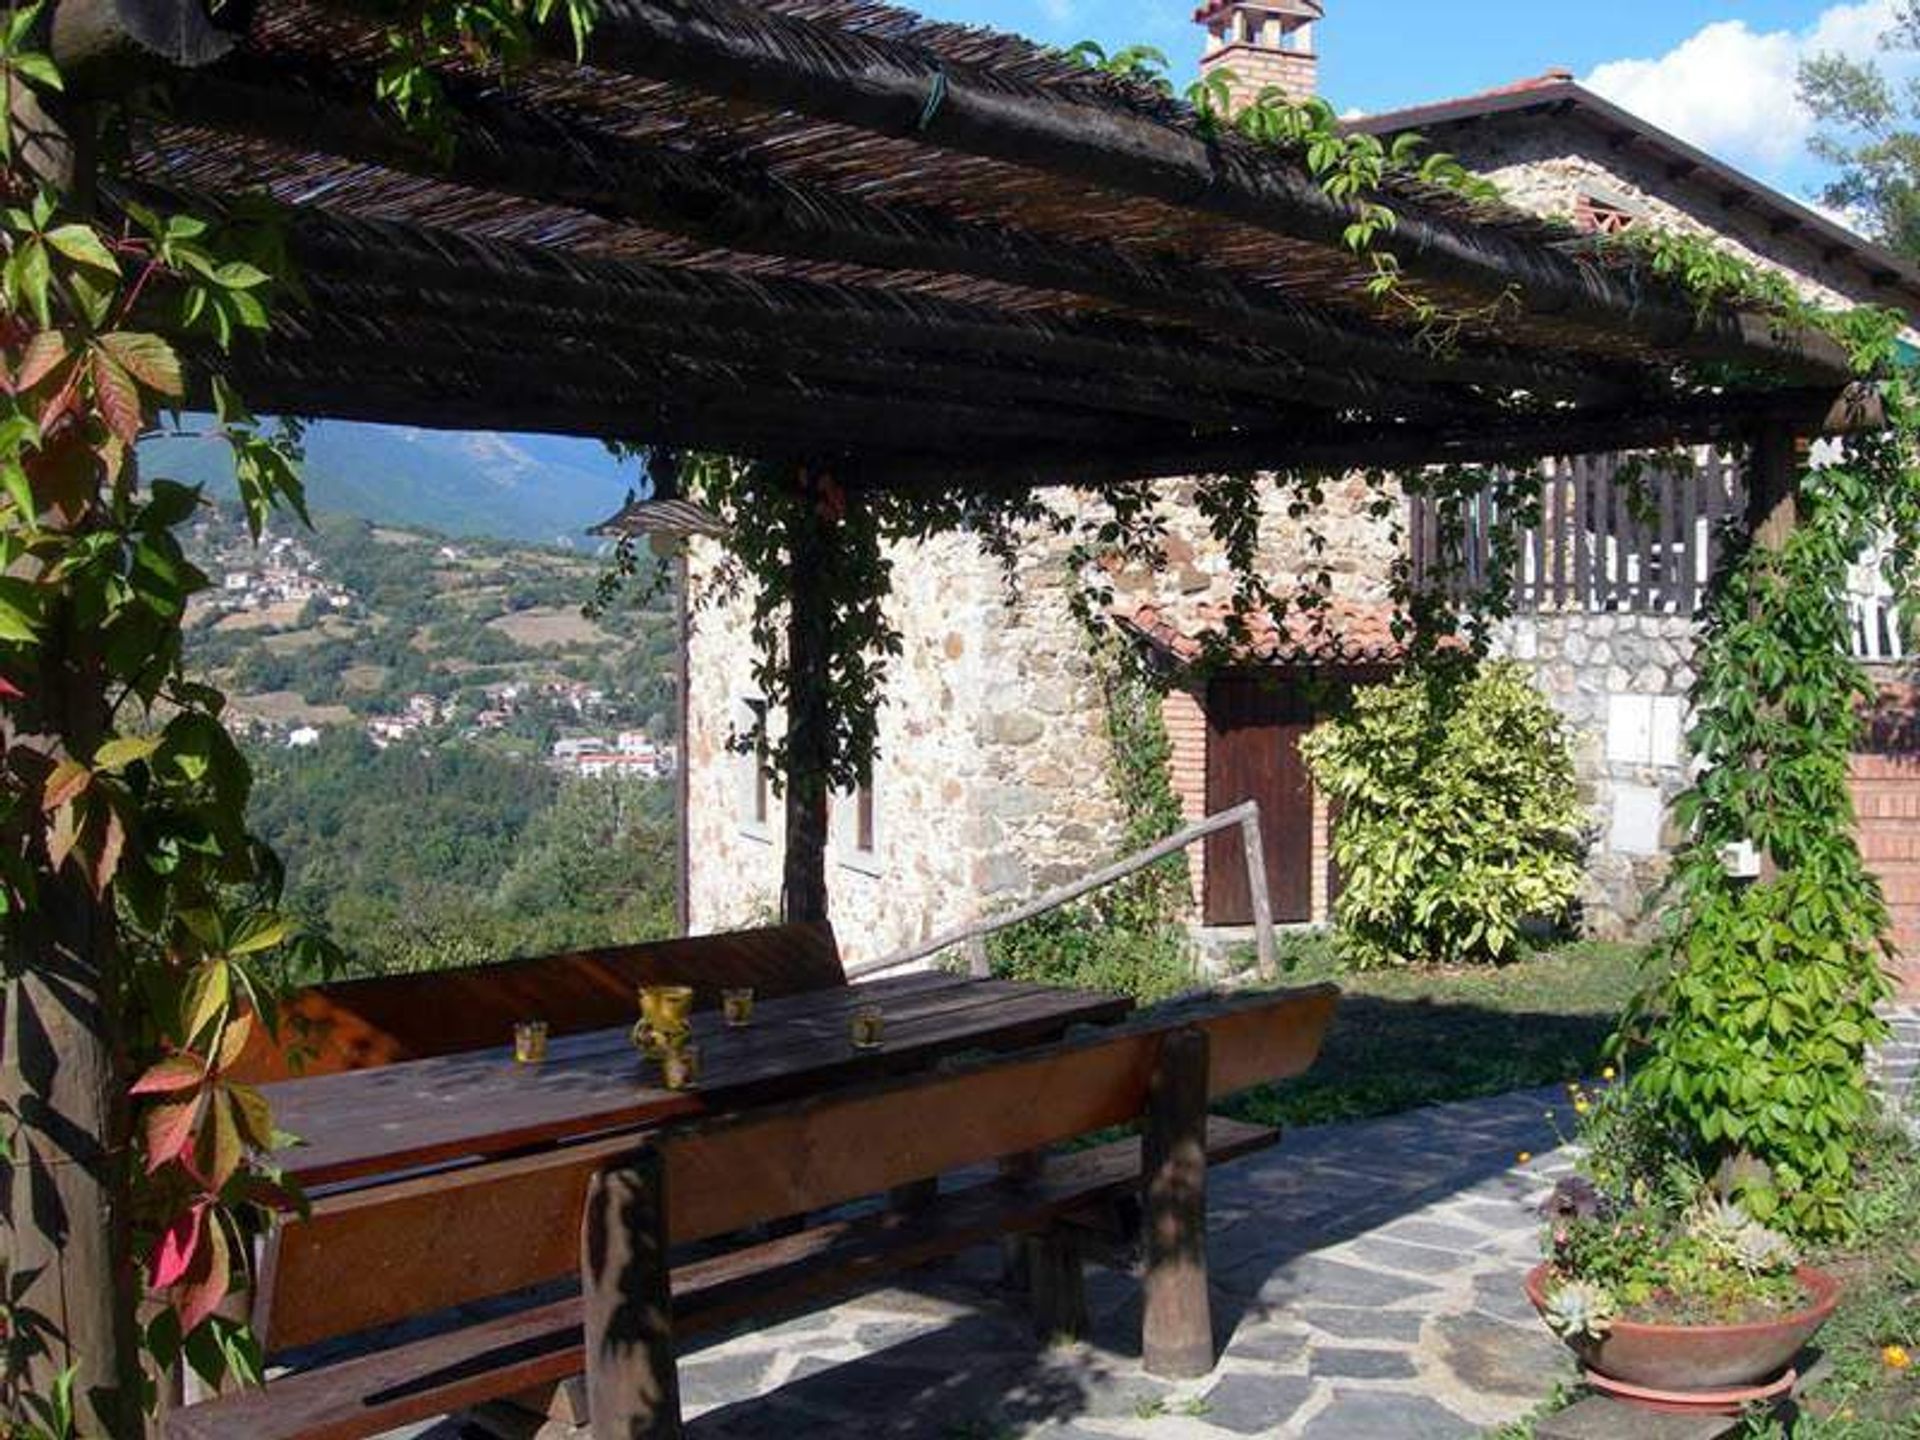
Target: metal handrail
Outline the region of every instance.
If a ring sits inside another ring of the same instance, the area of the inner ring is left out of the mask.
[[[1130,857],[1067,886],[1057,888],[1013,910],[958,926],[885,958],[849,968],[849,980],[863,979],[905,967],[957,946],[967,946],[970,974],[979,979],[990,973],[984,941],[990,935],[1018,925],[1128,877],[1186,849],[1205,838],[1238,827],[1241,831],[1254,917],[1258,973],[1263,980],[1272,980],[1277,972],[1277,956],[1270,894],[1268,890],[1258,802],[1248,801],[1187,828]]]

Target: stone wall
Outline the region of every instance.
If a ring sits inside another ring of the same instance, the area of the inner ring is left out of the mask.
[[[1645,934],[1648,903],[1666,874],[1670,847],[1676,838],[1671,819],[1671,803],[1688,785],[1686,697],[1692,683],[1693,623],[1690,618],[1660,615],[1578,614],[1518,617],[1503,623],[1497,637],[1497,651],[1532,667],[1536,683],[1568,723],[1582,800],[1591,818],[1591,844],[1581,905],[1585,930],[1600,938],[1625,938]]]
[[[1722,204],[1712,191],[1669,175],[1666,162],[1647,159],[1630,147],[1616,150],[1602,134],[1574,120],[1529,116],[1448,129],[1433,137],[1436,144],[1456,154],[1464,165],[1494,181],[1510,204],[1543,216],[1573,219],[1584,194],[1619,195],[1644,213],[1647,221],[1669,230],[1713,237],[1730,253],[1786,276],[1812,302],[1840,306],[1880,301],[1856,268],[1838,266],[1824,258],[1825,243],[1774,232],[1766,219]]]
[[[843,949],[853,960],[876,959],[982,913],[1009,907],[1118,858],[1126,815],[1111,783],[1104,701],[1082,636],[1068,609],[1067,542],[1037,532],[1025,548],[1013,585],[967,536],[950,536],[896,550],[892,616],[903,634],[904,654],[891,666],[875,777],[876,853],[862,856],[850,850],[845,803],[837,805],[830,856],[830,904]],[[745,607],[739,601],[701,606],[690,643],[690,917],[695,934],[753,922],[777,911],[782,853],[778,801],[768,828],[742,821],[751,786],[748,759],[728,750],[742,703],[755,697]],[[1147,602],[1198,612],[1231,597],[1230,567],[1211,544],[1187,483],[1170,488],[1166,572],[1111,575],[1118,609]],[[1327,565],[1335,593],[1353,599],[1381,599],[1393,552],[1388,528],[1364,514],[1364,483],[1336,482],[1321,529],[1328,541]],[[1271,486],[1265,494],[1262,563],[1283,585],[1308,563],[1311,545]],[[1184,805],[1204,811],[1205,726],[1196,710],[1175,720],[1176,764],[1185,767]],[[702,544],[690,562],[695,595],[713,592],[718,551]]]

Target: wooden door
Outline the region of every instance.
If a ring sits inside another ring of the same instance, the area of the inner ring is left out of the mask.
[[[1208,693],[1207,810],[1214,814],[1250,799],[1260,804],[1268,888],[1276,921],[1296,924],[1312,919],[1313,802],[1310,783],[1298,745],[1312,727],[1313,711],[1299,692],[1278,679],[1229,677],[1213,680]],[[1209,925],[1237,926],[1252,924],[1253,913],[1239,831],[1208,837],[1206,854],[1204,917]]]

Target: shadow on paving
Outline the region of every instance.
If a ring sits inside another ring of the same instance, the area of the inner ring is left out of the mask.
[[[1016,1299],[991,1282],[998,1255],[986,1250],[922,1272],[864,1302],[938,1327],[863,1325],[849,1337],[863,1352],[851,1359],[803,1358],[787,1382],[770,1389],[771,1355],[730,1355],[725,1344],[684,1358],[690,1402],[723,1402],[688,1425],[691,1440],[787,1440],[848,1431],[931,1440],[988,1440],[1081,1419],[1133,1418],[1173,1389],[1139,1371],[1141,1294],[1136,1277],[1090,1265],[1087,1288],[1093,1321],[1089,1347],[1053,1350],[1035,1344]],[[1555,1093],[1537,1090],[1362,1122],[1291,1132],[1279,1149],[1221,1167],[1210,1176],[1209,1243],[1217,1341],[1222,1351],[1259,1359],[1270,1340],[1245,1334],[1246,1328],[1320,1307],[1421,1316],[1421,1300],[1440,1288],[1419,1278],[1317,1253],[1372,1232],[1479,1186],[1488,1219],[1507,1214],[1514,1230],[1534,1227],[1526,1203],[1539,1181],[1510,1173],[1518,1149],[1546,1151],[1556,1142],[1543,1114]],[[1466,1263],[1443,1251],[1430,1251],[1436,1270]],[[1404,1271],[1405,1252],[1382,1256],[1381,1264]],[[805,1348],[807,1332],[781,1344],[783,1353]]]
[[[788,1381],[771,1392],[709,1411],[687,1424],[688,1440],[788,1440],[803,1434],[848,1433],[853,1421],[862,1435],[964,1440],[1073,1419],[1099,1407],[1088,1375],[1051,1362],[1051,1353],[1033,1343],[1019,1317],[1001,1310],[965,1316],[857,1359],[843,1362],[804,1359]]]

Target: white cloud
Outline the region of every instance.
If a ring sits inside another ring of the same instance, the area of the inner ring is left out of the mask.
[[[1802,59],[1832,50],[1861,59],[1875,54],[1877,37],[1892,23],[1895,0],[1859,0],[1832,6],[1805,30],[1757,32],[1740,20],[1711,23],[1662,56],[1619,60],[1599,65],[1582,81],[1587,87],[1712,154],[1766,174],[1791,165],[1802,154],[1815,122],[1797,98],[1797,72]]]

